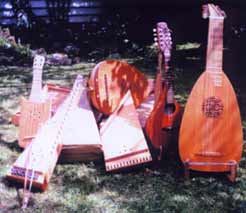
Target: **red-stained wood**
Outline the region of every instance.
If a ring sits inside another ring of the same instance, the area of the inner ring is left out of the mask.
[[[222,70],[223,33],[223,23],[225,15],[217,6],[209,4],[204,7],[203,17],[209,17],[209,28],[206,70],[200,77],[195,84],[191,92],[186,105],[181,125],[179,139],[179,151],[181,159],[188,169],[211,172],[223,172],[227,171],[231,172],[230,180],[235,180],[236,167],[234,164],[238,164],[241,158],[242,150],[242,127],[239,109],[235,93],[231,84],[227,77]],[[230,162],[235,162],[232,166]]]
[[[169,70],[168,63],[171,57],[171,35],[166,23],[165,22],[161,22],[157,24],[157,32],[159,52],[158,53],[158,68],[155,87],[155,103],[154,107],[147,120],[145,128],[146,133],[148,137],[153,145],[155,149],[159,150],[158,158],[160,159],[162,154],[162,150],[171,140],[171,134],[173,129],[179,126],[181,120],[182,114],[182,110],[180,106],[174,98],[173,85],[171,74]],[[163,70],[165,70],[165,80],[163,85]],[[162,62],[164,57],[164,63]]]
[[[234,160],[239,164],[242,152],[242,129],[239,109],[234,91],[231,84],[225,74],[221,72],[221,78],[222,84],[217,88],[211,80],[211,74],[207,72],[204,72],[194,86],[186,104],[180,130],[179,143],[179,151],[181,159],[184,163],[187,159],[192,162],[204,162],[211,163],[209,162],[225,163]],[[190,168],[194,170],[205,171],[225,171],[229,170],[227,166],[213,166],[205,165],[203,166],[191,166]],[[215,117],[209,117],[205,114],[213,111],[220,107],[220,102],[224,109]],[[218,103],[215,102],[208,106],[207,112],[205,112],[204,105],[208,100],[218,100]]]
[[[122,61],[112,60],[107,60],[99,63],[93,70],[90,76],[89,85],[92,90],[90,95],[93,105],[99,112],[109,115],[115,110],[126,93],[130,89],[133,99],[136,108],[148,97],[149,93],[149,88],[147,79],[144,74],[140,72],[137,68],[127,63]]]

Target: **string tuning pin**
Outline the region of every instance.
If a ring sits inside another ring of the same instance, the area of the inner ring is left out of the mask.
[[[156,28],[153,28],[153,32],[157,32]]]
[[[156,42],[153,43],[155,44],[153,45],[158,46],[158,43]]]
[[[159,40],[155,37],[154,40],[156,42]]]

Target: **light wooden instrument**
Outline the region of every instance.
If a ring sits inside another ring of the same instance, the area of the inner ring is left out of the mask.
[[[219,7],[209,4],[203,7],[203,18],[209,17],[209,26],[207,52],[206,70],[202,74],[195,84],[188,99],[185,109],[180,131],[179,148],[180,156],[187,169],[211,172],[220,172],[231,171],[231,180],[235,180],[235,169],[240,160],[242,152],[242,129],[239,109],[235,93],[231,84],[222,69],[223,41],[223,26],[225,14]]]
[[[148,82],[144,74],[134,67],[125,62],[114,60],[107,60],[99,63],[95,67],[90,75],[89,84],[92,89],[90,95],[93,105],[99,112],[109,115],[117,108],[121,100],[130,88],[135,106],[138,107],[148,96],[150,91],[148,86]]]
[[[45,60],[44,56],[36,55],[34,59],[33,68],[33,79],[31,91],[30,96],[28,101],[23,96],[21,99],[21,105],[19,125],[20,125],[19,130],[19,134],[18,143],[20,147],[25,148],[31,141],[35,136],[38,130],[43,123],[50,118],[51,114],[51,101],[46,99],[45,94],[42,89],[42,71]]]
[[[7,179],[17,182],[24,183],[24,189],[27,189],[28,185],[30,191],[32,186],[39,189],[44,190],[48,187],[48,184],[56,164],[59,155],[62,148],[64,136],[65,132],[70,131],[66,122],[70,120],[74,110],[78,104],[81,96],[82,91],[85,89],[82,76],[78,76],[75,82],[72,90],[69,96],[58,110],[56,114],[41,127],[38,132],[36,137],[18,158],[12,167],[7,175]]]
[[[84,89],[80,98],[79,104],[75,106],[69,118],[66,122],[65,127],[66,131],[64,132],[62,153],[59,159],[63,162],[76,162],[80,161],[85,162],[97,160],[102,158],[102,150],[101,139],[99,134],[99,130],[88,98],[88,90]]]
[[[130,90],[128,90],[116,109],[109,117],[100,130],[100,133],[102,142],[106,171],[112,171],[129,168],[138,165],[152,161],[152,158],[143,133],[142,127],[141,127]]]
[[[47,83],[42,90],[47,91],[47,99],[49,99],[52,103],[52,108],[51,112],[52,116],[56,113],[57,110],[61,105],[70,93],[71,92],[71,88],[66,87],[59,85]]]
[[[71,89],[70,88],[55,84],[47,83],[42,89],[42,93],[45,94],[46,94],[46,98],[50,100],[52,105],[51,106],[51,116],[53,116],[59,107],[63,102],[71,91]],[[16,112],[11,118],[11,121],[14,125],[19,126],[20,114],[20,112]],[[35,83],[35,82],[36,81],[32,82]]]
[[[182,112],[180,105],[177,102],[174,97],[172,76],[169,69],[168,64],[170,60],[171,56],[171,47],[172,43],[170,30],[165,22],[158,22],[157,25],[158,56],[158,68],[155,86],[155,104],[153,109],[148,119],[147,120],[145,129],[148,136],[154,147],[155,148],[160,151],[158,157],[160,160],[163,146],[167,145],[171,137],[169,130],[178,127],[181,120]],[[165,80],[163,84],[163,71],[165,68]],[[162,61],[164,57],[164,62]]]

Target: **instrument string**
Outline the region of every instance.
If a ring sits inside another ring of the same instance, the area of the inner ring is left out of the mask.
[[[23,194],[22,207],[23,209],[27,207],[31,193],[32,184],[34,179],[35,172],[34,163],[36,163],[36,165],[42,164],[42,163],[44,159],[40,156],[44,155],[47,150],[45,146],[45,149],[40,146],[38,152],[34,152],[33,148],[36,140],[34,139],[31,143],[28,148],[30,148],[28,151],[27,158],[25,162],[25,170],[24,187]],[[75,88],[72,90],[70,98],[68,100],[68,106],[67,106],[62,119],[60,122],[57,122],[59,125],[57,129],[57,132],[53,143],[49,143],[51,144],[50,151],[50,155],[47,156],[54,156],[54,153],[59,143],[63,143],[61,138],[64,126],[65,123],[69,114],[76,105],[76,103],[80,97],[80,90],[86,89],[84,88],[86,87],[82,87],[82,81],[83,81],[81,76],[80,76],[76,78],[78,79],[78,81],[76,80],[75,84]],[[28,178],[29,180],[29,187],[27,192],[27,186]],[[50,125],[54,122],[52,122],[47,124],[47,125],[52,127],[54,125]],[[28,176],[29,176],[29,171],[31,171],[31,175],[30,179]],[[39,155],[39,162],[37,162],[37,158]],[[55,122],[56,124],[56,119]]]

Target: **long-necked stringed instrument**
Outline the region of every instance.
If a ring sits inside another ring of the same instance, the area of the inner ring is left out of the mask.
[[[159,158],[161,157],[161,151],[163,146],[167,144],[170,137],[168,131],[173,129],[176,126],[178,126],[181,119],[182,113],[180,106],[177,102],[174,97],[173,86],[173,81],[171,73],[169,69],[168,63],[171,57],[171,44],[172,46],[170,30],[165,22],[159,22],[157,25],[158,54],[158,68],[155,86],[155,103],[154,108],[149,117],[146,123],[146,132],[150,140],[155,148],[160,151]],[[163,85],[163,70],[165,70],[165,80]]]
[[[206,69],[197,81],[192,90],[187,102],[180,130],[179,149],[180,156],[186,167],[186,173],[190,169],[194,170],[212,172],[221,172],[232,171],[229,177],[233,182],[235,179],[236,167],[241,158],[242,150],[242,129],[239,109],[235,93],[231,84],[222,69],[223,41],[223,26],[225,14],[219,7],[209,4],[203,7],[203,18],[209,17],[209,26],[207,52]]]
[[[21,105],[19,125],[20,125],[19,130],[19,138],[18,143],[20,147],[26,147],[35,136],[39,128],[44,122],[50,118],[51,114],[51,101],[45,98],[45,93],[42,89],[42,72],[45,60],[44,56],[36,55],[34,59],[33,66],[33,80],[29,100],[27,100],[23,97],[21,100]]]

